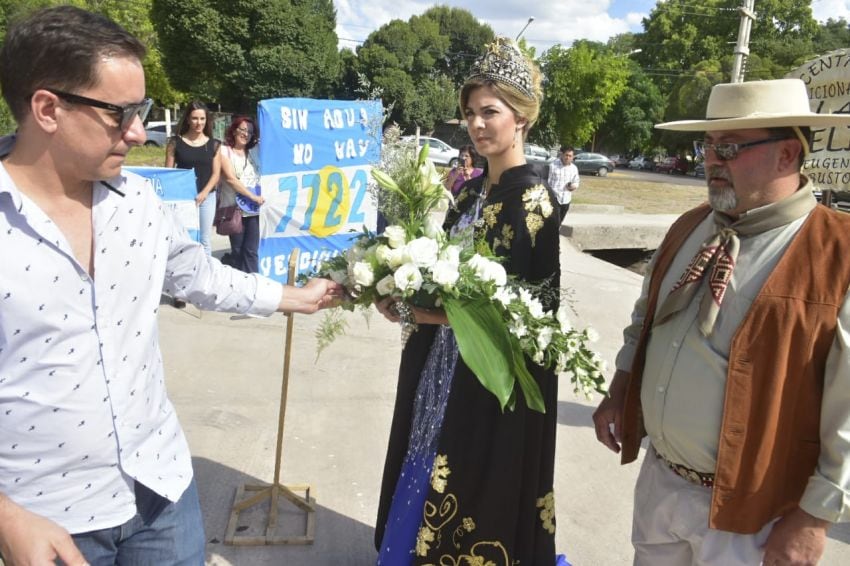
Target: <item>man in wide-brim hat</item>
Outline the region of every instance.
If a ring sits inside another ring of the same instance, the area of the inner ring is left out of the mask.
[[[709,202],[684,214],[673,224],[653,259],[620,352],[609,395],[593,415],[598,439],[628,462],[636,460],[643,435],[650,439],[636,487],[633,532],[635,564],[656,566],[697,564],[736,565],[814,564],[821,557],[830,523],[850,520],[850,299],[850,216],[817,205],[810,182],[800,171],[808,149],[811,129],[850,124],[849,115],[820,115],[810,112],[805,85],[797,78],[718,85],[711,90],[706,119],[663,123],[659,128],[706,133],[696,146],[704,152]]]

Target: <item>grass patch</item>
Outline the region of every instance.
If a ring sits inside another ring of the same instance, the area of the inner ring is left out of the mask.
[[[129,166],[144,166],[163,167],[165,163],[165,147],[147,146],[138,146],[132,148],[126,156],[125,164]]]
[[[624,207],[625,212],[647,214],[680,214],[706,201],[707,197],[707,190],[705,186],[699,186],[676,184],[676,178],[671,176],[670,182],[651,182],[628,179],[620,179],[610,175],[606,177],[582,176],[580,189],[574,193],[572,202],[576,204],[619,205]]]

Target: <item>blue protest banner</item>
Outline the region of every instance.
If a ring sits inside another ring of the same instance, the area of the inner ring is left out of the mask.
[[[157,167],[149,167],[129,166],[122,169],[140,175],[148,180],[152,190],[169,206],[174,210],[177,218],[186,229],[190,237],[196,241],[200,240],[198,209],[194,202],[197,192],[194,170]]]
[[[260,215],[259,267],[262,274],[286,283],[288,258],[294,248],[300,248],[299,274],[316,266],[319,262],[348,248],[352,236],[366,228],[375,230],[377,212],[368,192],[369,170],[380,160],[382,112],[381,101],[342,101],[288,98],[261,101],[257,110],[260,133],[261,191],[265,199]]]

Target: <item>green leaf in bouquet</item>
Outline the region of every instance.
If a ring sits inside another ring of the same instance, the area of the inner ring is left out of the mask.
[[[514,374],[513,347],[507,330],[495,305],[486,298],[482,298],[472,301],[446,297],[444,306],[447,317],[453,329],[460,353],[464,361],[485,388],[496,396],[503,411],[511,399],[515,381]]]
[[[372,176],[379,185],[384,188],[400,193],[400,188],[396,182],[388,175],[384,172],[374,167],[371,171]]]
[[[519,343],[515,338],[511,337],[511,342],[513,354],[514,370],[516,377],[527,403],[528,407],[541,413],[546,413],[544,400],[538,384],[527,368],[524,355],[521,347]]]

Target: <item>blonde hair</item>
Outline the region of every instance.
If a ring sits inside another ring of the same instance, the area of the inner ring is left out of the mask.
[[[526,57],[530,69],[534,98],[530,98],[519,91],[514,87],[501,81],[480,77],[469,78],[461,88],[459,95],[459,105],[462,117],[465,113],[469,98],[472,92],[484,86],[490,87],[496,96],[512,110],[517,119],[523,119],[527,121],[522,130],[523,140],[527,137],[528,133],[539,118],[540,108],[540,102],[542,98],[542,78],[541,73],[537,65]]]

